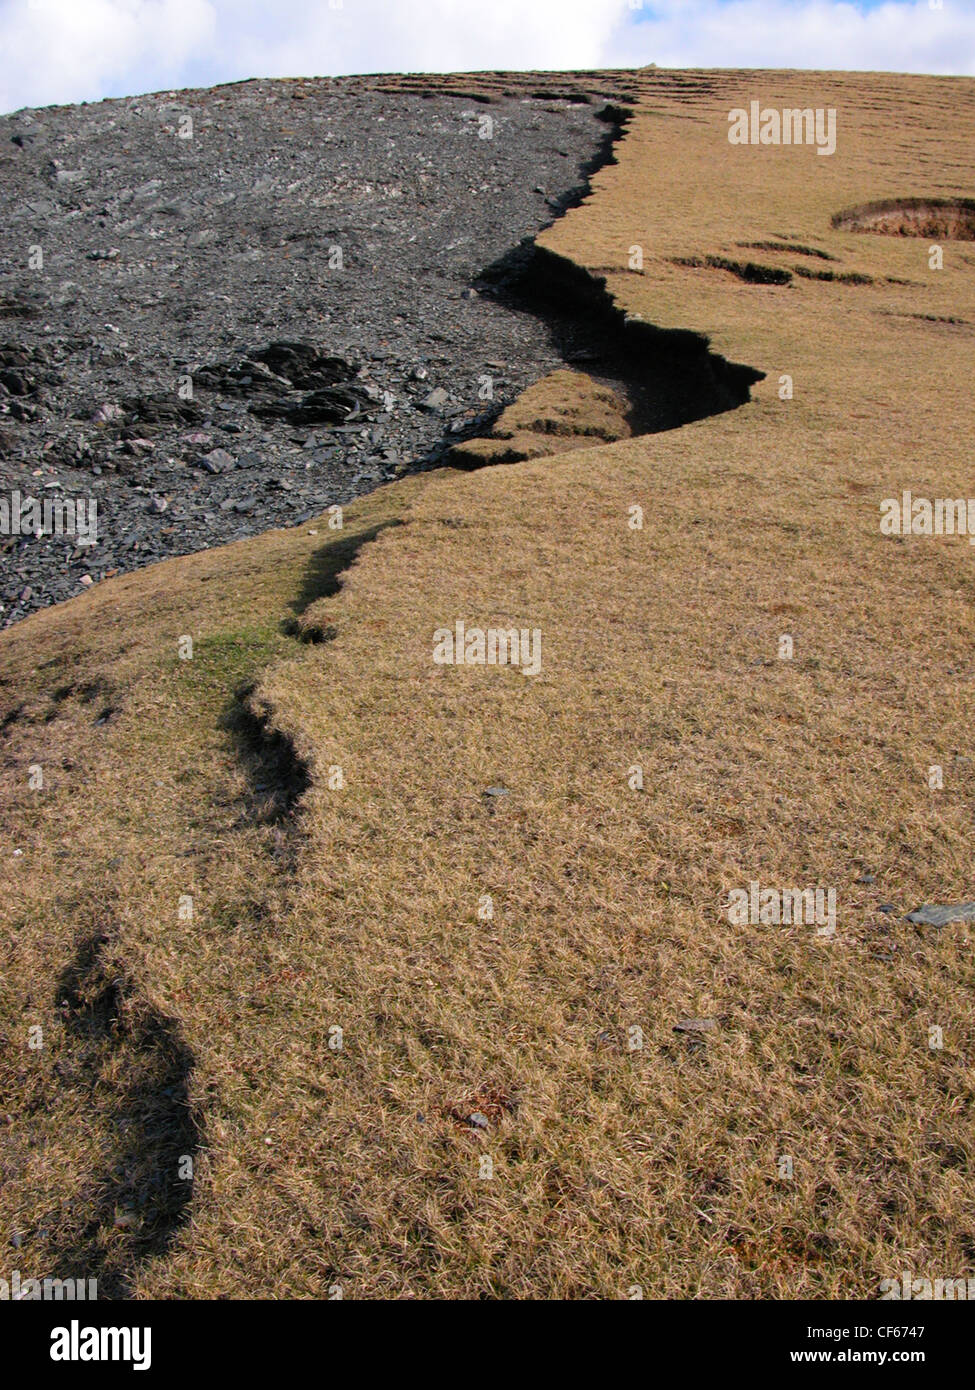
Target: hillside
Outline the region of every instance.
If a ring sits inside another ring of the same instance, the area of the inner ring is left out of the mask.
[[[385,485],[333,514],[111,578],[0,633],[3,720],[2,1229],[31,1273],[97,1273],[104,1292],[159,1297],[619,1298],[873,1298],[885,1277],[972,1274],[973,1003],[969,927],[906,920],[914,908],[971,900],[972,589],[966,537],[882,532],[884,498],[965,498],[975,311],[975,254],[966,209],[974,185],[975,83],[859,74],[640,71],[631,74],[383,80],[388,102],[422,91],[482,96],[485,112],[534,90],[615,93],[619,135],[587,192],[530,245],[485,248],[470,285],[492,305],[546,325],[547,359],[522,369],[529,391],[459,459]],[[729,143],[729,110],[833,108],[837,148]],[[541,669],[434,661],[439,633],[457,627],[538,632]],[[832,892],[836,921],[737,921],[728,906],[752,886]]]

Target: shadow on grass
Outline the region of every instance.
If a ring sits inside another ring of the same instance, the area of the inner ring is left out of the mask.
[[[221,725],[231,736],[234,752],[248,783],[248,793],[240,824],[282,826],[292,821],[299,801],[311,784],[309,764],[300,756],[291,738],[272,724],[271,713],[255,698],[256,682],[252,680],[239,685],[221,716]],[[404,524],[399,518],[394,518],[344,536],[341,532],[311,555],[298,592],[290,606],[293,615],[283,621],[282,632],[306,643],[322,643],[334,636],[334,628],[317,623],[301,622],[302,616],[315,601],[335,595],[341,589],[341,575],[354,562],[361,549],[388,527]]]
[[[634,436],[670,430],[699,419],[732,410],[750,400],[750,388],[766,374],[751,366],[731,362],[711,350],[706,336],[690,330],[662,329],[648,322],[627,317],[607,291],[605,280],[528,239],[482,271],[478,282],[480,290],[514,311],[532,314],[545,324],[562,361],[620,389],[628,402],[627,420]]]
[[[317,600],[336,595],[341,588],[341,574],[353,564],[363,546],[374,540],[385,529],[403,524],[399,518],[393,518],[345,537],[339,532],[335,539],[315,551],[309,561],[298,594],[289,606],[294,616],[284,621],[283,632],[305,642],[322,642],[334,635],[334,631],[319,624],[308,624],[300,622],[302,615]]]
[[[85,1107],[105,1116],[104,1094],[114,1092],[106,1119],[114,1140],[109,1164],[73,1205],[84,1213],[82,1226],[65,1218],[54,1278],[98,1279],[98,1298],[129,1298],[139,1267],[167,1252],[188,1216],[193,1187],[192,1168],[199,1140],[187,1090],[194,1057],[180,1038],[176,1023],[130,992],[111,954],[111,937],[103,932],[84,939],[58,984],[57,1005],[64,1020],[68,1049],[60,1068],[66,1084],[82,1093]]]
[[[305,760],[300,757],[292,740],[270,723],[270,711],[261,708],[254,700],[256,685],[252,682],[238,688],[221,718],[222,727],[230,734],[236,758],[248,784],[244,807],[238,825],[280,826],[290,821],[301,798],[310,785],[310,770]]]

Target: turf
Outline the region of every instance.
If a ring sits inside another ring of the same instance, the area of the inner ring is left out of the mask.
[[[633,77],[633,118],[588,198],[542,236],[545,247],[600,279],[627,315],[709,336],[714,351],[765,373],[749,404],[677,429],[464,473],[448,470],[396,484],[350,508],[341,534],[321,522],[116,579],[4,633],[4,881],[2,1229],[19,1235],[24,1273],[98,1273],[107,1287],[145,1297],[633,1297],[841,1298],[877,1296],[881,1278],[972,1275],[973,1006],[969,929],[906,923],[910,908],[971,898],[972,555],[965,537],[883,536],[879,503],[889,496],[963,497],[968,493],[975,257],[964,241],[944,241],[944,270],[930,270],[927,240],[836,228],[834,214],[892,198],[959,198],[971,193],[975,87],[970,81],[881,76],[646,72]],[[728,144],[727,111],[759,96],[765,106],[837,108],[837,152]],[[434,663],[434,632],[457,623],[541,631],[542,671]],[[730,893],[751,884],[836,890],[837,929],[730,921]],[[826,254],[836,279],[744,280],[714,262],[749,260],[792,271],[813,250]],[[176,1175],[189,1149],[193,1182]]]

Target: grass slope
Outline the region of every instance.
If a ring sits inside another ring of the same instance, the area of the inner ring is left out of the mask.
[[[706,331],[717,351],[767,372],[750,405],[673,431],[464,475],[445,472],[394,486],[351,509],[340,540],[307,526],[121,579],[4,633],[6,732],[4,791],[8,844],[2,1007],[7,1118],[1,1229],[23,1233],[22,1270],[68,1274],[71,1260],[143,1296],[458,1297],[735,1297],[873,1297],[883,1277],[972,1275],[973,1006],[969,929],[912,926],[901,915],[920,903],[971,899],[972,554],[964,538],[884,537],[878,523],[884,496],[966,496],[975,258],[964,242],[945,242],[945,270],[929,271],[927,241],[836,229],[833,214],[890,197],[962,197],[972,186],[973,83],[860,75],[646,73],[634,78],[635,117],[589,199],[544,234],[545,245],[604,279],[622,309],[665,327]],[[728,145],[727,110],[758,97],[765,106],[835,106],[838,151]],[[542,630],[543,670],[433,664],[434,630],[455,623]],[[750,883],[837,889],[837,931],[729,922],[728,893]],[[287,793],[303,782],[285,745],[259,751],[251,709],[301,755],[309,785],[291,814]],[[189,1105],[198,1138],[191,1203],[174,1178]],[[794,271],[788,284],[745,281],[723,264],[749,261]],[[337,594],[331,570],[368,537]],[[864,278],[823,280],[795,274],[799,264]],[[180,633],[197,635],[191,663],[175,655]],[[28,765],[46,767],[44,791],[28,790]],[[929,765],[943,766],[944,789],[928,790]],[[27,1047],[34,1023],[45,1026],[45,1048]]]

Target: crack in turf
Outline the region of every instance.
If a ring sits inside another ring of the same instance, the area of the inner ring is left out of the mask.
[[[584,363],[591,378],[616,389],[627,403],[626,418],[632,436],[662,432],[748,403],[751,386],[766,374],[748,365],[731,362],[711,350],[706,335],[689,330],[662,328],[624,313],[607,289],[605,278],[570,259],[538,245],[536,237],[528,237],[482,271],[474,282],[478,290],[513,311],[532,315],[542,321],[566,367]],[[591,176],[606,165],[617,163],[614,146],[622,138],[632,109],[607,105],[599,114],[610,126],[593,158],[583,169],[584,181],[560,200],[559,217],[591,195]],[[792,279],[789,271],[710,258],[708,262],[754,283],[786,283]],[[473,469],[491,463],[455,448],[450,457],[454,465]],[[454,437],[454,446],[465,443],[465,436]],[[498,408],[487,434],[502,413]]]
[[[964,198],[912,198],[877,201],[841,211],[832,217],[832,225],[836,230],[921,238],[929,240],[975,240],[975,200]]]
[[[256,697],[257,682],[250,682],[236,691],[229,710],[224,715],[223,722],[234,738],[236,755],[248,782],[247,805],[241,823],[247,825],[281,826],[292,821],[302,797],[312,782],[308,763],[299,755],[292,739],[275,725],[272,707]]]

